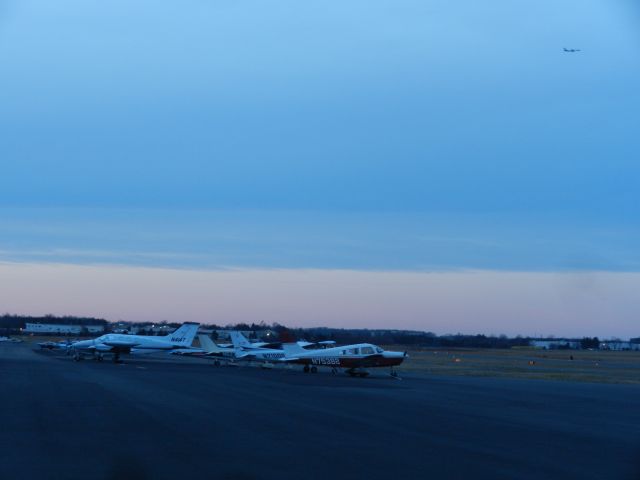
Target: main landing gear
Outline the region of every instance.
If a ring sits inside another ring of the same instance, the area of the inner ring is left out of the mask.
[[[303,372],[306,373],[317,373],[318,371],[317,367],[315,366],[304,365]]]

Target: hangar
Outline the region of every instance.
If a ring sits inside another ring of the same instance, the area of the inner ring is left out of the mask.
[[[82,325],[60,324],[34,323],[26,323],[23,333],[32,334],[80,334],[84,331],[92,334],[104,332],[104,326],[100,325]]]

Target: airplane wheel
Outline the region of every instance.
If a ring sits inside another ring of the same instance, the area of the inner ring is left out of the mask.
[[[99,354],[101,355],[98,355],[96,359],[98,362],[102,362],[104,358],[103,359],[103,355]]]
[[[310,372],[313,373],[317,373],[318,370],[317,367],[314,366],[310,368]]]
[[[220,366],[220,364],[221,364],[219,360],[215,360],[214,362],[214,366]]]
[[[80,355],[78,354],[74,354],[73,359],[73,361],[77,362],[80,361]]]
[[[303,369],[304,374],[305,373],[309,373],[310,369],[308,365],[305,365]]]

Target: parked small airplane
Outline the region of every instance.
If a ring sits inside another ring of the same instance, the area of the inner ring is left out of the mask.
[[[61,341],[59,342],[47,341],[45,342],[39,342],[38,344],[42,350],[43,349],[55,350],[62,349],[67,349],[74,343],[70,341]]]
[[[250,342],[240,331],[230,331],[229,334],[234,348],[240,348],[245,350],[264,349],[271,349],[282,350],[283,342],[278,341],[274,342]],[[316,342],[310,342],[301,340],[296,342],[296,344],[305,349],[318,348],[327,348],[331,346],[335,346],[336,342],[331,340]],[[224,347],[224,345],[219,345],[220,347]]]
[[[252,342],[244,336],[241,332],[237,331],[230,331],[229,334],[232,344],[233,348],[240,349],[250,350],[255,349],[279,349],[281,346],[281,342]],[[224,345],[220,345],[218,346],[224,347]]]
[[[563,47],[563,51],[569,53],[574,53],[582,51],[579,49],[575,49],[573,48],[569,49],[565,47],[564,49]]]
[[[296,344],[283,344],[285,358],[280,361],[289,363],[305,365],[302,371],[316,373],[318,366],[330,367],[335,374],[338,368],[345,368],[348,375],[365,377],[369,374],[366,368],[390,367],[391,376],[398,377],[393,367],[401,364],[408,355],[404,352],[386,351],[379,347],[368,343],[363,343],[317,350],[307,350]]]
[[[269,348],[268,345],[280,345],[280,343],[273,344],[259,343],[251,343],[241,332],[231,331],[230,336],[233,344],[235,357],[238,360],[263,362],[268,363],[283,359],[285,356],[285,352],[279,348]],[[257,345],[265,345],[263,346],[255,346]]]
[[[75,342],[70,346],[76,361],[81,360],[84,354],[88,354],[99,361],[103,361],[103,354],[113,354],[113,362],[119,362],[121,354],[142,354],[171,351],[178,349],[188,349],[192,343],[200,324],[192,322],[186,322],[172,333],[165,336],[152,336],[117,334],[107,334],[94,339]]]
[[[22,343],[23,340],[15,338],[3,336],[0,336],[0,342],[18,343]]]
[[[222,346],[215,343],[208,335],[200,334],[198,336],[201,348],[178,349],[171,352],[173,354],[183,356],[206,358],[211,358],[219,365],[220,360],[231,361],[235,360],[235,351],[233,346]]]
[[[274,342],[268,343],[262,342],[252,343],[240,332],[231,330],[230,335],[235,352],[236,359],[240,360],[261,362],[268,364],[283,360],[286,356],[285,352],[282,348],[284,344],[281,342]],[[304,350],[313,348],[316,349],[325,349],[330,345],[335,345],[334,341],[311,342],[303,341],[299,341],[295,344]]]

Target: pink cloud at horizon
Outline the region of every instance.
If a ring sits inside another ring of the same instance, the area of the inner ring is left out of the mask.
[[[89,315],[113,320],[146,321],[198,321],[203,323],[272,322],[301,327],[324,326],[343,328],[393,328],[432,331],[438,333],[467,333],[575,336],[591,335],[626,338],[640,335],[638,324],[640,273],[587,272],[565,273],[478,271],[429,272],[329,270],[193,270],[111,266],[85,266],[61,264],[34,264],[0,263],[0,307],[3,312],[32,315]]]

